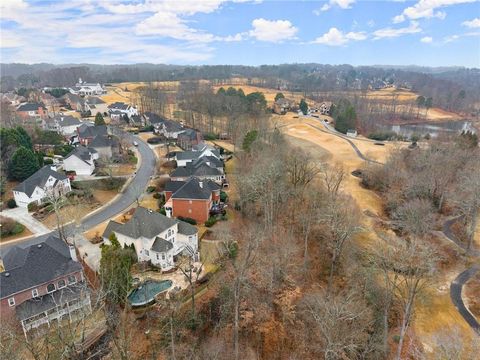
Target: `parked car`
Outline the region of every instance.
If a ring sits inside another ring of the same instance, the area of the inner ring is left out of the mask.
[[[209,214],[210,216],[221,215],[225,215],[226,213],[226,209],[225,211],[226,205],[220,204],[218,205],[213,205],[211,209],[210,210]]]
[[[138,142],[137,141],[133,141],[133,145],[137,147],[138,147]]]

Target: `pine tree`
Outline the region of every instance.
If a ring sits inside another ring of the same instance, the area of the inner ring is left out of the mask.
[[[11,178],[17,180],[22,181],[24,180],[33,174],[40,168],[37,157],[32,151],[22,146],[14,152],[9,164],[9,174]]]
[[[304,115],[306,115],[308,111],[308,106],[305,100],[303,99],[302,98],[299,105],[300,109]]]
[[[95,126],[106,125],[106,124],[102,115],[99,111],[96,115],[95,120]]]

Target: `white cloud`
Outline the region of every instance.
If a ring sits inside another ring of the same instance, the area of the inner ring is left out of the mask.
[[[0,19],[13,20],[15,20],[18,16],[21,13],[27,9],[28,5],[24,0],[2,0],[0,3]]]
[[[329,31],[321,36],[316,38],[312,43],[317,44],[323,44],[331,46],[341,46],[347,44],[350,40],[355,41],[359,41],[364,40],[368,37],[365,32],[350,32],[346,34],[334,27],[331,27]]]
[[[290,21],[286,20],[268,20],[261,18],[259,18],[252,21],[253,29],[249,31],[249,35],[254,38],[260,41],[271,42],[279,43],[288,40],[295,39],[295,36],[298,30]]]
[[[417,33],[422,31],[422,29],[418,26],[418,22],[414,21],[411,21],[410,25],[408,27],[398,28],[397,29],[389,27],[377,30],[373,32],[374,38],[374,40],[377,40],[381,38],[391,38],[398,37],[403,35]]]
[[[432,37],[426,36],[427,37],[422,37],[420,40],[421,42],[426,43],[432,43],[433,39]]]
[[[467,21],[465,21],[461,24],[469,28],[480,28],[480,18],[475,18],[474,19]]]
[[[17,48],[21,47],[25,45],[24,39],[22,37],[15,33],[9,30],[2,30],[0,33],[0,48]]]
[[[440,8],[463,3],[468,3],[478,1],[476,0],[419,0],[415,5],[407,7],[401,14],[394,17],[393,20],[394,23],[400,23],[408,19],[413,20],[424,18],[436,18],[443,19],[446,17],[446,13],[443,11],[436,11]]]
[[[480,31],[475,31],[477,32],[470,32],[462,34],[457,34],[444,37],[443,40],[446,43],[452,42],[464,37],[479,37],[480,35]]]
[[[312,12],[316,15],[320,15],[321,12],[323,12],[327,11],[333,7],[339,7],[343,9],[350,9],[352,4],[357,0],[329,0],[329,2],[324,4],[319,10],[315,10]]]

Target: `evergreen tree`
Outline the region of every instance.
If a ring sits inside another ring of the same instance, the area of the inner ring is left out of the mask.
[[[301,99],[299,106],[300,109],[304,115],[306,115],[308,111],[308,106],[305,100],[303,99]]]
[[[258,135],[258,131],[256,130],[251,130],[253,131],[249,131],[245,136],[242,145],[242,149],[245,151],[249,152],[250,150],[251,144],[256,140]]]
[[[334,107],[332,115],[334,119],[335,123],[335,128],[336,130],[345,134],[349,129],[355,129],[356,113],[354,108],[351,104],[347,99],[343,99],[338,102],[338,104]]]
[[[102,115],[100,112],[97,112],[96,116],[95,117],[95,126],[106,125],[106,124]]]
[[[40,168],[37,157],[32,151],[22,146],[14,152],[9,164],[8,168],[10,177],[16,180],[22,181],[24,180],[33,174]]]
[[[284,94],[280,92],[281,93],[277,93],[274,100],[277,101],[278,99],[285,98]]]

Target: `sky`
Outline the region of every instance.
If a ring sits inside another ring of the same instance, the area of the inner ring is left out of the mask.
[[[250,65],[315,62],[325,64],[451,66],[480,67],[480,0],[375,0],[274,1],[266,0],[67,0],[50,1],[29,0],[0,0],[0,63],[79,63],[112,64],[153,63],[198,65],[203,64],[237,64]]]

